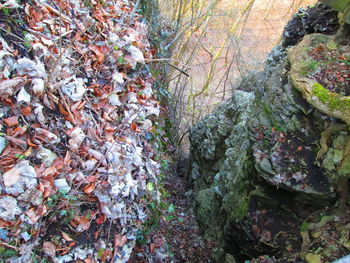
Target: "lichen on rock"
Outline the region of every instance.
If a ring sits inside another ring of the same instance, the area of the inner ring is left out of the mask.
[[[215,258],[219,262],[223,262],[228,255],[241,255],[238,260],[246,259],[243,254],[254,256],[265,254],[274,255],[278,253],[279,259],[289,259],[291,255],[296,255],[300,252],[301,239],[299,231],[300,224],[312,213],[334,202],[336,198],[336,191],[339,180],[337,173],[345,146],[338,143],[349,135],[347,130],[335,130],[324,161],[318,159],[319,145],[321,133],[329,127],[340,122],[335,117],[349,124],[348,99],[338,94],[334,94],[301,73],[305,68],[305,57],[309,46],[334,40],[332,36],[315,34],[308,36],[296,47],[291,48],[289,52],[282,46],[276,47],[269,56],[264,72],[255,73],[243,80],[233,93],[231,98],[191,129],[191,163],[190,179],[194,188],[195,207],[200,225],[206,237],[217,242],[218,246]]]

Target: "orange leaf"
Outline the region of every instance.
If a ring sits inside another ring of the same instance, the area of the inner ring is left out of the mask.
[[[101,48],[95,45],[91,45],[90,44],[89,49],[92,51],[96,54],[99,64],[102,64],[105,58],[104,54],[101,49]]]
[[[59,112],[65,116],[68,116],[69,114],[69,112],[65,110],[61,104],[60,103],[58,104],[59,108]]]
[[[95,187],[95,184],[93,183],[92,183],[88,184],[88,185],[84,187],[84,191],[86,194],[90,194],[94,191]]]
[[[136,123],[131,123],[131,128],[133,131],[137,131],[137,130],[138,127]]]
[[[21,106],[21,111],[22,115],[27,116],[29,116],[31,114],[32,108],[29,104],[28,106],[22,107]]]
[[[62,231],[61,233],[63,238],[65,239],[63,240],[70,241],[68,242],[74,241],[68,234]]]
[[[68,247],[73,247],[76,243],[76,241],[74,241],[70,243],[69,242]]]
[[[28,145],[33,147],[37,147],[37,145],[32,142],[31,141],[28,137],[28,139],[26,141]]]
[[[7,118],[3,120],[6,125],[10,127],[15,126],[19,124],[18,120],[18,116],[13,116],[8,118]]]

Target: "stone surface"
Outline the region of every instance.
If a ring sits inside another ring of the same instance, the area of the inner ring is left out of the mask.
[[[344,144],[339,143],[348,137],[348,132],[335,132],[334,138],[338,138],[330,142],[326,159],[322,162],[317,159],[318,145],[323,131],[338,121],[311,106],[289,80],[290,66],[285,48],[281,46],[275,48],[268,58],[264,72],[255,73],[243,80],[231,98],[191,129],[191,165],[189,179],[194,188],[195,208],[200,225],[206,237],[217,242],[218,246],[215,257],[217,262],[224,262],[226,254],[236,255],[242,252],[253,257],[265,254],[273,255],[278,252],[280,258],[291,253],[298,253],[300,249],[298,245],[300,223],[311,213],[335,201],[337,183],[336,172],[341,154],[344,150]],[[339,161],[329,166],[330,159]],[[236,262],[242,262],[243,258],[238,258]]]
[[[338,18],[338,13],[331,8],[323,4],[319,4],[307,9],[301,8],[293,17],[288,23],[284,30],[283,35],[283,46],[285,47],[297,44],[305,35],[315,33],[330,34],[334,34],[339,29]]]
[[[37,187],[37,177],[35,169],[30,165],[28,160],[24,160],[19,162],[10,170],[3,174],[2,179],[5,186],[4,190],[8,194],[12,195],[17,196],[22,193],[27,189],[31,189]]]

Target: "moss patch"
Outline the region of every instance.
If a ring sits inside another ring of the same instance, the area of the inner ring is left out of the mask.
[[[314,83],[312,89],[312,93],[319,98],[322,103],[327,105],[331,110],[342,111],[350,111],[350,99],[344,97],[336,93],[330,91],[325,88],[320,84],[318,83]]]

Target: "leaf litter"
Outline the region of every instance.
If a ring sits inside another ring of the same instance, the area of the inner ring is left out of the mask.
[[[8,257],[7,262],[43,262],[43,257],[55,262],[127,262],[135,243],[137,231],[146,218],[147,206],[150,201],[149,186],[157,181],[159,166],[155,160],[152,148],[146,141],[146,134],[152,130],[152,120],[159,115],[160,109],[152,87],[154,79],[145,66],[145,60],[153,57],[147,37],[148,33],[147,25],[139,14],[134,11],[134,2],[127,0],[89,1],[77,0],[48,0],[18,1],[1,1],[0,12],[11,14],[1,19],[0,42],[0,215],[1,244],[18,252]]]

